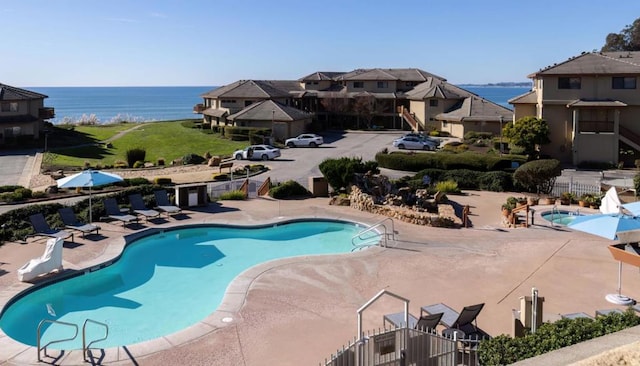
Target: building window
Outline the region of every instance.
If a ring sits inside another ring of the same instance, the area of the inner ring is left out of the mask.
[[[579,77],[559,77],[558,82],[558,89],[581,89],[581,78]]]
[[[250,106],[253,102],[249,100],[245,100],[244,105],[245,107]]]
[[[227,104],[235,104],[236,102],[236,100],[222,100],[222,103]]]
[[[388,82],[384,81],[378,81],[377,84],[377,88],[388,88]]]
[[[418,82],[414,81],[406,81],[405,84],[406,86],[411,87],[418,85]]]
[[[612,77],[612,89],[636,89],[636,77]]]
[[[354,88],[364,88],[364,82],[354,82],[353,85]]]
[[[18,106],[19,106],[18,102],[2,102],[0,106],[0,111],[3,112],[18,112]]]
[[[437,107],[438,105],[438,100],[436,99],[430,99],[429,102],[429,106],[432,107]]]

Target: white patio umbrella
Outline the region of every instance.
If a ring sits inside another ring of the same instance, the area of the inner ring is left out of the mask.
[[[89,187],[89,223],[92,223],[92,207],[91,209],[92,195],[91,188],[93,187],[105,185],[117,182],[123,181],[122,177],[115,174],[104,172],[89,169],[73,175],[56,180],[58,188],[66,188]]]

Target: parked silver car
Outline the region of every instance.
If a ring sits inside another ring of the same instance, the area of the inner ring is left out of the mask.
[[[316,147],[323,144],[323,137],[315,134],[302,134],[294,138],[290,138],[285,141],[285,145],[289,147],[302,147],[300,146]]]
[[[401,149],[424,150],[435,151],[439,145],[439,142],[432,139],[422,137],[414,136],[405,136],[400,138],[393,141],[393,146]]]
[[[269,145],[252,145],[247,147],[242,150],[238,150],[233,153],[234,158],[237,160],[272,160],[276,158],[281,156],[280,149]]]

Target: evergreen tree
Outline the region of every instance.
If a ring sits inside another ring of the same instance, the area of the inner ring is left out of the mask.
[[[640,51],[640,18],[637,18],[631,25],[627,25],[620,33],[611,33],[607,35],[605,44],[601,50],[602,52],[621,51]]]

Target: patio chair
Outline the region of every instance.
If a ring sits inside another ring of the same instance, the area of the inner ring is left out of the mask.
[[[151,209],[147,208],[145,204],[141,195],[139,194],[133,194],[129,196],[129,201],[131,205],[132,210],[137,214],[144,216],[147,222],[150,218],[154,218],[159,216],[161,212]]]
[[[472,336],[484,338],[489,338],[489,335],[479,328],[477,326],[477,317],[481,311],[484,305],[484,303],[469,306],[465,306],[460,313],[454,310],[445,304],[441,303],[421,307],[421,315],[425,313],[430,314],[443,313],[440,323],[449,329],[455,329],[464,333],[465,338]]]
[[[112,219],[120,221],[123,223],[123,228],[127,224],[133,222],[138,223],[138,217],[129,214],[123,213],[118,205],[116,200],[113,198],[106,198],[104,201],[104,206],[108,217]]]
[[[25,240],[29,237],[34,236],[46,236],[52,238],[57,238],[66,239],[70,237],[72,242],[74,242],[74,237],[73,233],[63,230],[51,228],[46,221],[45,216],[41,213],[37,213],[29,217],[31,224],[35,230],[34,234],[26,235]]]
[[[100,227],[95,225],[91,224],[84,223],[79,221],[76,216],[71,207],[65,207],[58,210],[60,216],[62,220],[65,225],[65,228],[80,231],[84,239],[85,234],[91,233],[95,231],[96,235],[100,234],[99,233]]]
[[[181,209],[178,206],[172,205],[168,198],[167,192],[164,190],[154,191],[157,206],[155,207],[159,210],[169,215],[181,213]]]
[[[436,313],[434,314],[429,314],[421,316],[418,320],[413,314],[408,314],[409,322],[409,328],[432,332],[435,330],[441,319],[444,313]],[[384,315],[383,320],[383,324],[389,323],[396,328],[401,328],[404,324],[404,312],[397,313],[389,314]]]
[[[62,262],[62,252],[64,239],[60,238],[51,238],[47,240],[47,244],[44,252],[41,257],[32,259],[20,268],[17,271],[19,281],[30,281],[41,275],[49,273],[55,270],[60,271],[63,269]]]

